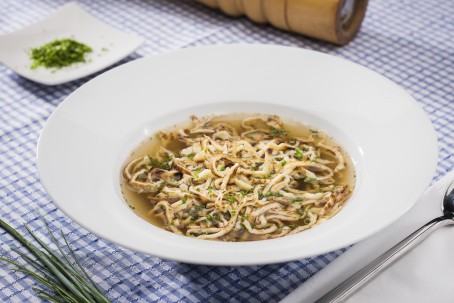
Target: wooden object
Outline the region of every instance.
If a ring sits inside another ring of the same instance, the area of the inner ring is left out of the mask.
[[[282,30],[286,30],[340,45],[346,44],[354,38],[360,27],[366,11],[368,0],[197,0],[210,7],[219,9],[228,15],[236,17],[244,15],[253,21],[259,23],[268,23]]]

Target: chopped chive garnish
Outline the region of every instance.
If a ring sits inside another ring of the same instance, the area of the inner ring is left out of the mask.
[[[296,149],[295,147],[295,158],[299,160],[303,158],[303,153],[301,149],[297,147]]]
[[[39,47],[32,48],[29,55],[32,60],[34,60],[31,66],[31,69],[35,69],[40,66],[47,68],[54,68],[59,69],[80,62],[86,62],[85,54],[92,52],[92,48],[80,42],[70,39],[62,39],[60,40],[55,40]]]

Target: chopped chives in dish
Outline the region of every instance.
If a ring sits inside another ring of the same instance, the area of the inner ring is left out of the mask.
[[[40,66],[47,68],[54,68],[58,69],[77,63],[86,62],[85,54],[92,52],[92,48],[87,45],[71,39],[62,39],[53,41],[38,47],[32,48],[29,55],[33,62],[31,66],[32,69],[36,69]]]

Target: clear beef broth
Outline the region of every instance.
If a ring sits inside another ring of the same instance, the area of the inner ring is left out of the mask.
[[[140,217],[150,223],[160,228],[167,229],[167,225],[162,214],[153,214],[152,212],[155,202],[149,200],[150,194],[144,193],[139,193],[131,189],[124,177],[121,177],[121,188],[125,201],[134,212]],[[305,138],[311,136],[315,139],[314,144],[322,140],[325,145],[339,146],[331,137],[318,137],[317,131],[308,126],[301,123],[284,121],[284,128],[287,132],[286,136],[289,138],[301,137]],[[147,139],[134,149],[126,161],[126,163],[138,157],[148,155],[155,157],[159,148],[164,145],[157,135]],[[355,181],[355,174],[353,165],[349,156],[343,151],[342,151],[346,164],[346,169],[334,175],[335,185],[347,185],[353,190]],[[251,241],[268,239],[268,235],[258,235],[250,233],[244,228],[237,231],[233,231],[215,240],[223,241]],[[245,130],[241,126],[241,122],[244,117],[251,116],[250,114],[231,114],[233,115],[218,116],[212,121],[219,122],[225,122],[232,126],[240,133]],[[176,138],[163,146],[177,155],[183,149],[188,146]],[[317,187],[302,180],[299,180],[297,189],[317,193]],[[292,228],[307,224],[307,220],[291,221]],[[322,153],[319,157],[328,160],[334,157],[331,153]],[[166,133],[176,133],[180,125],[165,130]],[[333,165],[327,164],[329,166],[334,169]],[[186,128],[190,123],[184,125]]]

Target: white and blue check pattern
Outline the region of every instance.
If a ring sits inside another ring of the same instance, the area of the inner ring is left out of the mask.
[[[113,302],[277,302],[345,251],[340,250],[321,256],[276,265],[233,267],[215,267],[180,264],[124,249],[91,234],[61,213],[48,196],[40,183],[36,168],[35,151],[39,134],[48,116],[65,97],[92,77],[54,87],[49,87],[34,83],[20,77],[4,66],[0,64],[0,216],[23,233],[22,223],[26,223],[41,236],[46,233],[38,217],[38,211],[46,215],[52,230],[63,231],[85,267]],[[120,64],[145,56],[157,54],[170,50],[200,45],[235,43],[252,43],[279,44],[317,50],[351,60],[379,72],[403,87],[412,94],[431,119],[439,139],[439,161],[434,181],[453,169],[454,163],[454,59],[454,2],[447,0],[412,0],[370,0],[368,12],[359,35],[348,46],[338,47],[278,30],[266,25],[255,25],[244,18],[232,19],[190,0],[100,0],[96,1],[80,0],[79,4],[88,12],[106,23],[126,32],[136,33],[146,39],[145,44]],[[0,34],[11,32],[43,18],[67,2],[63,0],[1,0],[0,5]],[[0,302],[41,302],[32,291],[33,281],[20,274],[12,273],[7,265],[0,263]],[[9,249],[15,245],[11,238],[0,231],[0,255],[15,259],[19,256]]]

